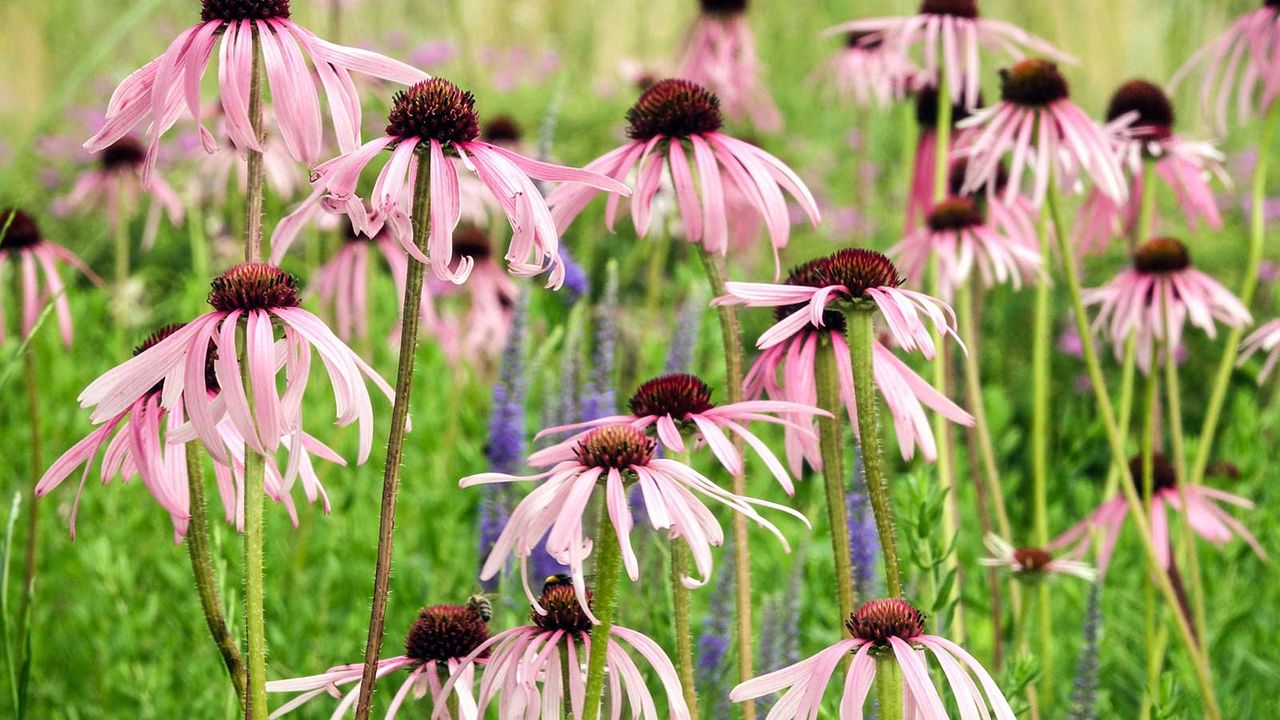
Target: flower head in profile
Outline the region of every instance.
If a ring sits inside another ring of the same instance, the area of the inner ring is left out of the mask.
[[[96,164],[78,175],[69,194],[54,202],[55,213],[62,214],[77,212],[105,212],[114,218],[129,218],[135,211],[143,197],[142,172],[146,157],[146,149],[136,138],[126,135],[101,151],[95,158]],[[172,225],[179,225],[185,217],[183,202],[171,186],[161,178],[155,177],[148,190],[151,197],[142,243],[143,248],[153,245],[162,211]]]
[[[1095,331],[1104,331],[1119,359],[1130,336],[1136,336],[1136,360],[1144,371],[1150,370],[1158,345],[1166,349],[1179,347],[1187,321],[1213,338],[1216,332],[1215,320],[1231,327],[1243,327],[1252,320],[1249,311],[1234,294],[1211,277],[1193,268],[1189,251],[1184,244],[1173,238],[1162,237],[1148,240],[1135,251],[1131,267],[1123,271],[1104,286],[1083,291],[1084,304],[1100,306],[1094,324]]]
[[[487,649],[491,636],[486,620],[475,606],[470,603],[466,605],[434,605],[420,610],[405,639],[403,655],[379,660],[375,677],[380,678],[403,669],[409,671],[389,704],[385,717],[389,720],[395,717],[411,692],[417,700],[430,694],[436,717],[446,720],[463,720],[476,717],[476,704],[472,690],[477,667],[483,667],[488,661]],[[270,717],[280,717],[325,693],[341,699],[333,717],[340,717],[349,712],[358,698],[363,662],[332,667],[319,675],[267,682],[267,692],[299,692],[303,693],[276,709]],[[459,716],[453,719],[448,710],[450,694],[456,695]],[[353,683],[344,696],[339,687]]]
[[[846,669],[840,718],[862,718],[863,707],[877,674],[877,658],[889,656],[895,659],[902,674],[905,717],[944,720],[949,717],[946,705],[934,684],[926,659],[929,653],[935,658],[962,718],[994,717],[998,720],[1015,720],[1011,707],[988,672],[965,649],[941,636],[925,634],[925,615],[901,598],[867,601],[844,622],[851,636],[796,664],[739,684],[730,694],[731,701],[742,702],[785,690],[770,714],[770,720],[799,720],[816,717],[821,707],[823,694],[837,668],[843,668],[850,652],[854,656]]]
[[[678,76],[707,87],[720,97],[725,112],[734,120],[746,120],[763,132],[776,132],[782,128],[782,118],[764,82],[755,40],[746,19],[749,0],[700,0],[701,10],[686,37]]]
[[[1280,95],[1280,76],[1274,71],[1280,58],[1280,45],[1277,41],[1277,25],[1280,21],[1280,5],[1274,0],[1262,0],[1259,6],[1234,20],[1224,32],[1194,54],[1174,75],[1171,86],[1176,88],[1181,82],[1194,73],[1200,73],[1202,84],[1198,96],[1199,106],[1205,118],[1215,122],[1220,132],[1225,133],[1228,129],[1229,107],[1234,96],[1239,122],[1247,122],[1268,109]]]
[[[585,168],[622,181],[634,172],[636,189],[630,205],[631,218],[638,236],[649,235],[653,202],[667,173],[671,176],[686,241],[702,245],[707,252],[728,253],[730,224],[728,199],[736,192],[748,201],[742,210],[763,218],[777,262],[778,251],[789,243],[791,222],[783,192],[790,194],[816,226],[820,218],[815,200],[800,178],[776,157],[748,143],[723,133],[719,98],[701,85],[682,79],[664,79],[647,89],[628,113],[630,142],[589,163]],[[555,190],[547,197],[558,227],[563,228],[586,207],[597,193],[589,188],[567,186]],[[605,216],[607,227],[613,228],[620,198],[610,197]]]
[[[994,534],[988,534],[984,539],[984,543],[989,553],[988,557],[978,559],[979,564],[984,566],[1002,568],[1014,573],[1017,577],[1035,582],[1052,575],[1069,575],[1091,582],[1097,578],[1097,571],[1087,564],[1077,560],[1056,558],[1047,550],[1032,547],[1016,548],[1004,539]]]
[[[168,443],[165,436],[182,425],[185,419],[181,398],[171,411],[161,405],[161,384],[157,384],[135,399],[128,407],[100,424],[95,430],[71,447],[48,468],[35,487],[35,497],[43,497],[57,487],[80,466],[84,468],[70,515],[69,530],[73,541],[76,534],[76,520],[81,497],[95,459],[105,446],[100,471],[101,482],[106,486],[117,476],[126,484],[137,477],[160,506],[171,516],[175,543],[184,539],[190,516],[189,481],[185,442]],[[295,448],[293,435],[282,437],[279,442],[297,456],[282,475],[274,458],[267,458],[263,489],[269,498],[284,504],[295,526],[298,520],[290,489],[300,477],[308,502],[323,501],[326,513],[329,502],[313,466],[311,455],[342,465],[346,463],[330,448],[304,432]],[[244,486],[244,441],[229,418],[224,417],[215,427],[228,451],[229,463],[214,462],[215,475],[227,522],[243,528]],[[139,356],[182,328],[176,324],[162,327],[148,336],[133,354]],[[205,360],[205,386],[211,400],[219,391],[212,355]]]
[[[384,135],[314,168],[312,184],[329,211],[348,215],[356,231],[374,237],[385,227],[411,257],[430,266],[436,278],[457,283],[465,282],[475,261],[467,256],[454,263],[453,232],[462,217],[458,167],[476,174],[511,222],[513,236],[505,257],[513,273],[531,277],[549,271],[548,287],[559,287],[565,274],[558,253],[559,233],[535,180],[581,183],[596,191],[629,194],[626,185],[589,171],[559,166],[527,158],[500,146],[479,140],[480,124],[473,95],[448,81],[436,78],[416,84],[395,96]],[[412,189],[424,181],[429,183],[429,236],[425,255],[416,245],[412,221]],[[391,151],[366,202],[355,193],[362,171],[384,151]]]
[[[186,113],[196,121],[205,152],[215,152],[218,143],[202,122],[200,84],[216,46],[219,52],[218,87],[228,135],[237,148],[263,151],[260,138],[255,135],[251,114],[251,91],[257,51],[261,53],[264,90],[269,87],[278,129],[291,155],[299,162],[312,163],[319,158],[324,134],[318,91],[324,89],[339,147],[348,152],[360,143],[361,110],[352,72],[407,85],[427,79],[428,75],[405,64],[369,51],[328,43],[291,20],[290,0],[202,0],[201,22],[177,35],[165,52],[129,76],[119,85],[108,104],[106,124],[84,145],[93,152],[106,149],[140,124],[147,128],[148,146],[142,174],[144,184],[150,184],[160,138]]]
[[[752,420],[786,426],[790,431],[808,434],[815,443],[816,438],[811,429],[815,416],[829,414],[809,404],[777,400],[754,400],[717,406],[712,400],[712,388],[697,376],[685,373],[671,373],[651,379],[641,384],[628,401],[630,414],[609,416],[589,421],[545,430],[538,436],[572,430],[586,430],[603,425],[623,423],[635,428],[653,432],[662,446],[670,452],[683,453],[689,451],[684,438],[687,432],[700,444],[705,444],[730,474],[737,475],[743,472],[743,459],[729,438],[729,433],[740,438],[754,450],[788,494],[795,492],[791,479],[769,447],[746,427]],[[536,453],[530,459],[535,464],[552,462],[570,455],[582,433]]]
[[[487,232],[476,226],[463,223],[455,233],[455,249],[460,255],[471,258],[473,263],[469,281],[463,287],[439,280],[429,283],[429,290],[441,300],[440,312],[427,328],[441,346],[448,358],[454,362],[492,360],[502,352],[508,337],[519,287],[501,265],[492,250],[492,240]],[[457,298],[462,303],[449,303],[451,296]]]
[[[1082,251],[1103,251],[1117,231],[1133,234],[1140,213],[1145,179],[1144,163],[1151,161],[1155,176],[1172,190],[1189,226],[1194,230],[1201,222],[1213,229],[1222,228],[1222,220],[1210,179],[1216,177],[1224,184],[1229,184],[1229,178],[1222,164],[1224,157],[1211,143],[1186,139],[1174,131],[1176,116],[1173,102],[1159,86],[1142,79],[1133,79],[1120,86],[1113,95],[1108,106],[1105,129],[1111,136],[1111,142],[1121,157],[1131,185],[1127,203],[1119,203],[1095,187],[1082,204],[1077,217],[1077,246]]]
[[[476,717],[484,717],[490,703],[498,699],[498,718],[558,718],[566,695],[574,717],[583,717],[586,683],[584,666],[591,651],[593,621],[581,602],[570,577],[559,575],[548,577],[530,615],[530,624],[497,633],[460,662],[463,672],[482,659],[487,659],[478,691]],[[656,674],[665,696],[670,720],[692,720],[673,664],[657,643],[640,633],[614,623],[607,639],[606,672],[611,679],[604,689],[607,704],[618,715],[630,706],[630,716],[657,720],[655,697],[645,683],[644,677]],[[432,720],[447,720],[448,716],[438,703]],[[643,671],[632,655],[637,652],[648,666]],[[441,690],[445,693],[461,679],[451,679]],[[587,603],[593,595],[587,591]]]
[[[1255,353],[1262,352],[1266,357],[1258,378],[1260,383],[1266,380],[1280,360],[1280,318],[1264,324],[1246,338],[1241,345],[1242,352],[1239,363],[1244,365]]]
[[[923,74],[906,55],[886,45],[882,32],[853,31],[844,34],[842,46],[819,71],[826,82],[837,97],[860,106],[885,106],[904,99],[921,85]]]
[[[1217,546],[1222,546],[1237,536],[1244,540],[1261,559],[1267,559],[1266,553],[1253,535],[1234,517],[1223,508],[1222,503],[1251,510],[1255,504],[1246,498],[1203,485],[1186,485],[1185,491],[1192,532]],[[1093,545],[1095,537],[1102,535],[1097,560],[1098,573],[1105,575],[1121,530],[1127,521],[1128,507],[1125,497],[1118,493],[1097,508],[1081,521],[1051,541],[1047,548],[1052,551],[1067,550],[1074,556],[1083,556]],[[1149,522],[1152,544],[1162,568],[1169,569],[1171,561],[1171,546],[1168,522],[1168,508],[1173,507],[1178,517],[1182,517],[1182,501],[1177,472],[1172,462],[1160,452],[1152,456],[1152,490]],[[1130,459],[1130,473],[1139,496],[1144,493],[1144,464],[1141,456]]]
[[[728,295],[712,302],[773,307],[778,322],[756,342],[764,351],[747,373],[744,383],[747,396],[769,398],[811,406],[817,403],[816,353],[833,352],[840,383],[839,395],[852,426],[857,427],[856,399],[850,350],[845,335],[847,323],[840,304],[871,303],[879,307],[898,346],[932,357],[935,349],[926,323],[954,337],[954,318],[948,305],[922,294],[899,288],[902,278],[886,256],[869,250],[849,249],[818,259],[794,268],[783,285],[727,282]],[[873,379],[890,411],[903,458],[911,459],[918,447],[927,460],[936,459],[936,445],[925,406],[958,423],[970,425],[974,418],[929,385],[883,344],[873,340]],[[786,450],[791,472],[800,474],[802,461],[820,469],[820,451],[812,433],[796,432],[795,425],[811,427],[813,418],[783,415],[790,422],[786,427]]]
[[[905,227],[907,232],[912,232],[922,223],[934,203],[934,192],[938,135],[937,128],[939,117],[939,92],[934,85],[926,83],[914,90],[915,113],[918,131],[910,188],[907,200]],[[964,138],[966,131],[956,125],[970,116],[970,110],[963,104],[953,102],[951,109],[952,126],[948,151],[950,155]],[[951,195],[974,195],[979,194],[952,189]]]
[[[364,463],[372,449],[373,409],[365,382],[366,378],[391,399],[391,387],[319,319],[301,307],[296,278],[268,263],[248,263],[234,266],[214,280],[208,300],[214,310],[196,318],[136,356],[99,377],[80,394],[80,406],[92,409],[91,420],[98,424],[116,416],[159,385],[161,407],[173,411],[181,402],[190,424],[169,437],[177,441],[198,437],[216,461],[230,465],[229,452],[218,426],[227,417],[248,450],[268,458],[282,448],[282,438],[293,436],[289,463],[296,462],[303,432],[301,404],[311,369],[313,351],[320,355],[334,392],[338,425],[359,424],[359,462]],[[206,369],[211,359],[219,394],[211,400]],[[237,357],[237,336],[243,333],[244,367]],[[282,369],[284,393],[280,392]]]
[[[700,578],[682,578],[689,587],[704,585],[712,567],[711,547],[723,544],[723,529],[699,495],[746,516],[775,535],[788,552],[790,546],[779,530],[757,512],[756,506],[780,510],[803,520],[803,516],[783,506],[730,493],[682,462],[655,456],[656,443],[641,430],[628,424],[610,424],[592,429],[577,440],[570,458],[549,458],[538,463],[551,468],[528,478],[499,473],[482,473],[461,479],[460,487],[532,480],[541,481],[515,508],[481,571],[481,580],[496,576],[512,553],[520,558],[522,569],[545,535],[545,550],[558,562],[570,568],[572,583],[582,607],[590,614],[583,565],[593,546],[584,528],[590,500],[599,486],[611,523],[599,531],[616,533],[621,549],[623,564],[632,582],[639,580],[639,565],[629,537],[634,523],[629,496],[636,485],[645,503],[645,518],[654,528],[683,539],[689,547]],[[527,572],[521,571],[529,600],[542,611],[528,584]]]
[[[825,34],[860,32],[879,33],[890,50],[908,56],[918,48],[923,59],[922,68],[926,77],[937,79],[946,75],[952,102],[972,108],[977,106],[982,75],[980,47],[1018,60],[1025,53],[1040,54],[1060,62],[1071,63],[1075,60],[1046,41],[1007,22],[981,17],[977,0],[922,0],[917,15],[856,20],[831,27]]]
[[[1034,58],[1021,61],[1001,72],[1001,102],[978,111],[960,124],[968,130],[964,142],[957,152],[970,159],[964,189],[968,192],[980,188],[995,188],[1004,158],[1009,158],[1006,198],[1010,199],[1022,190],[1024,177],[1033,176],[1031,199],[1037,208],[1044,203],[1052,181],[1060,188],[1065,188],[1086,177],[1103,193],[1118,203],[1127,200],[1128,190],[1118,157],[1103,129],[1070,99],[1069,85],[1056,64],[1048,60]]]
[[[397,297],[403,297],[407,276],[408,260],[397,244],[383,232],[373,239],[355,232],[343,232],[341,245],[330,259],[316,269],[307,291],[332,313],[335,334],[344,341],[351,341],[354,337],[367,338],[369,330],[369,257],[375,250],[387,264],[393,281]],[[424,287],[420,310],[424,323],[429,326],[436,321],[430,292]]]
[[[20,209],[0,207],[0,277],[7,275],[6,265],[12,264],[21,299],[21,337],[28,337],[34,329],[44,306],[52,301],[64,345],[70,347],[72,340],[72,319],[65,284],[61,278],[59,265],[66,264],[81,272],[96,285],[102,286],[102,280],[75,255],[65,248],[45,239],[35,218]],[[6,338],[4,324],[4,300],[0,296],[0,343]]]

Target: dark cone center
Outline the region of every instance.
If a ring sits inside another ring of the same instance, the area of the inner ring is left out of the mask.
[[[173,323],[164,326],[151,333],[133,352],[134,357],[142,354],[184,327],[186,323]],[[217,392],[221,389],[216,376],[215,365],[218,356],[215,344],[211,340],[206,355],[205,378],[205,390]],[[163,381],[158,383],[149,391],[153,394],[160,393],[163,387]]]
[[[748,0],[700,0],[701,7],[704,13],[725,15],[742,14],[747,8],[748,4]]]
[[[891,637],[895,637],[910,642],[924,634],[925,615],[905,601],[898,599],[871,600],[861,606],[847,619],[845,624],[852,636],[869,642],[876,646],[887,646]]]
[[[1187,269],[1191,266],[1191,258],[1187,247],[1181,242],[1175,239],[1166,237],[1150,239],[1135,251],[1133,258],[1133,267],[1141,273],[1158,274],[1175,272]]]
[[[522,139],[522,132],[517,122],[509,116],[500,115],[489,120],[484,124],[481,137],[484,141],[495,144],[516,144]]]
[[[927,86],[918,89],[915,94],[916,119],[920,127],[932,129],[936,129],[938,120],[939,100],[937,87]],[[957,104],[953,103],[951,113],[951,122],[953,126],[957,123],[969,117],[970,113],[966,108],[964,103]],[[982,106],[982,100],[980,93],[975,105]]]
[[[489,236],[485,231],[470,224],[459,225],[453,236],[453,249],[455,256],[471,256],[478,262],[491,256],[491,245]]]
[[[530,618],[533,624],[544,631],[553,632],[558,630],[573,636],[590,633],[593,624],[579,603],[570,580],[564,576],[552,576],[545,585],[538,604],[545,610],[545,615],[531,609]],[[587,590],[588,605],[592,603],[593,594]]]
[[[953,197],[934,206],[927,218],[927,224],[933,232],[957,231],[982,225],[984,221],[984,214],[973,199],[965,197]]]
[[[1041,59],[1025,59],[1010,68],[1000,70],[1002,99],[1008,102],[1023,106],[1040,107],[1069,97],[1069,85],[1055,63]]]
[[[968,158],[959,158],[951,163],[948,179],[948,192],[951,197],[970,197],[979,202],[983,200],[982,196],[977,192],[968,194],[962,193],[967,176],[969,164]],[[997,166],[996,181],[991,190],[998,194],[1004,191],[1009,179],[1008,171],[1003,161]]]
[[[134,138],[126,136],[109,146],[100,154],[99,159],[102,168],[109,172],[131,171],[142,167],[146,158],[146,148]]]
[[[1053,559],[1052,555],[1048,552],[1039,548],[1019,548],[1014,551],[1013,556],[1020,570],[1024,572],[1039,572],[1044,571]]]
[[[1153,486],[1153,493],[1161,490],[1177,488],[1177,476],[1176,469],[1170,459],[1160,452],[1154,452],[1152,458]],[[1144,492],[1143,481],[1143,458],[1139,455],[1131,458],[1129,464],[1130,471],[1135,488],[1140,495]]]
[[[297,281],[294,276],[269,263],[246,263],[232,267],[212,282],[208,302],[217,310],[223,312],[297,307],[301,304]]]
[[[424,140],[435,140],[443,144],[473,141],[479,134],[479,120],[476,112],[474,95],[441,78],[434,78],[416,84],[394,95],[392,110],[388,113],[387,136],[399,138],[415,137]]]
[[[637,140],[647,140],[658,136],[681,138],[718,131],[723,126],[718,97],[701,85],[682,79],[664,79],[655,83],[645,90],[626,116],[629,123],[628,136]]]
[[[213,21],[225,21],[286,19],[290,18],[290,0],[202,0],[201,19],[206,22]]]
[[[848,291],[850,297],[856,299],[865,297],[867,289],[885,287],[898,287],[904,280],[888,257],[881,253],[863,248],[847,248],[827,257],[814,260],[794,268],[786,280],[787,284],[820,288],[842,284]]]
[[[639,386],[628,402],[633,415],[638,417],[667,415],[679,421],[691,414],[698,414],[713,409],[714,405],[711,401],[712,390],[710,386],[693,374],[669,374],[652,379]]]
[[[41,242],[42,237],[38,226],[33,217],[22,211],[15,208],[0,208],[0,249],[7,250],[19,250],[29,248]]]
[[[589,431],[579,440],[574,452],[580,463],[587,467],[625,470],[633,466],[643,466],[648,464],[655,450],[655,442],[649,438],[640,430],[624,425],[609,425]]]
[[[946,15],[967,18],[977,18],[979,14],[976,0],[923,0],[919,9],[920,14]]]
[[[1137,112],[1137,119],[1130,125],[1143,136],[1167,137],[1176,121],[1176,114],[1171,100],[1160,87],[1146,80],[1134,79],[1123,84],[1113,95],[1108,106],[1106,118],[1109,123],[1131,112]]]
[[[464,658],[489,639],[490,633],[487,625],[473,606],[436,605],[421,609],[405,640],[406,656],[423,661],[444,661]]]

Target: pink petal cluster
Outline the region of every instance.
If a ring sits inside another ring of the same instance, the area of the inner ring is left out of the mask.
[[[1280,359],[1280,318],[1264,324],[1246,338],[1241,345],[1242,354],[1239,362],[1243,364],[1256,353],[1263,351],[1267,356],[1259,377],[1260,382],[1265,380],[1274,369]]]
[[[698,16],[686,37],[679,76],[707,87],[720,96],[725,111],[731,118],[748,121],[761,131],[772,133],[782,129],[783,120],[762,78],[762,69],[754,37],[746,20],[745,11],[731,12],[704,12]]]

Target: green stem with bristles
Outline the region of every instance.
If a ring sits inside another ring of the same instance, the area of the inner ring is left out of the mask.
[[[691,592],[682,580],[688,575],[689,563],[689,550],[683,538],[674,537],[670,541],[670,578],[673,600],[673,617],[676,645],[677,669],[685,701],[692,717],[699,718],[692,642],[690,600]]]
[[[844,411],[840,400],[838,371],[830,339],[825,337],[820,342],[815,359],[815,378],[818,409],[827,411],[831,416],[817,418],[825,495],[834,562],[835,581],[841,622],[849,618],[854,609],[853,571],[847,514],[846,476],[840,419]]]
[[[620,545],[608,511],[607,503],[602,500],[595,548],[597,553],[595,592],[592,605],[594,613],[599,621],[591,630],[591,646],[588,661],[585,691],[585,702],[582,720],[599,720],[606,668],[606,655],[618,602],[618,589],[622,567]]]
[[[875,681],[879,710],[879,719],[884,720],[901,720],[905,717],[904,710],[903,675],[895,653],[884,648],[876,656],[876,672]]]

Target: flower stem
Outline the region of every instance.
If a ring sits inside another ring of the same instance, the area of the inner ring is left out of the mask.
[[[880,720],[903,720],[904,716],[903,691],[903,676],[895,654],[885,650],[876,656],[876,683]]]
[[[404,448],[419,332],[421,300],[425,266],[413,258],[409,259],[401,317],[402,327],[394,401],[385,462],[381,501],[377,557],[370,619],[360,691],[356,712],[357,720],[368,720],[384,628],[392,558],[396,501]],[[425,253],[428,240],[430,204],[430,164],[427,156],[420,154],[413,195],[412,218],[415,244]]]
[[[1129,437],[1133,402],[1135,390],[1136,360],[1136,335],[1131,334],[1126,342],[1122,362],[1118,425],[1123,438]],[[1109,467],[1107,479],[1104,486],[1103,497],[1112,497],[1117,491],[1121,473],[1121,468],[1113,462]]]
[[[125,204],[125,187],[127,180],[122,176],[116,180],[115,197],[111,205],[114,227],[114,269],[115,289],[122,299],[129,278],[130,266],[131,239],[129,233],[129,227]]]
[[[1258,271],[1263,255],[1266,228],[1265,199],[1271,149],[1280,119],[1280,102],[1273,102],[1269,110],[1258,141],[1257,158],[1251,193],[1250,231],[1246,267],[1239,298],[1246,309],[1252,304],[1258,285]],[[1195,458],[1187,480],[1191,484],[1201,484],[1204,478],[1230,379],[1238,354],[1240,342],[1245,329],[1244,325],[1231,329],[1226,338],[1222,357],[1217,371],[1201,428]]]
[[[1084,356],[1098,407],[1107,435],[1113,463],[1120,466],[1122,475],[1120,485],[1144,548],[1152,574],[1157,578],[1160,591],[1170,607],[1178,607],[1178,598],[1167,575],[1161,571],[1150,531],[1150,526],[1134,487],[1127,463],[1124,437],[1121,433],[1093,338],[1090,332],[1087,311],[1083,303],[1081,284],[1076,264],[1072,261],[1067,239],[1063,233],[1054,193],[1050,192],[1047,197],[1060,253],[1064,261],[1065,276]],[[1221,720],[1221,713],[1214,695],[1207,662],[1185,617],[1180,613],[1172,613],[1178,625],[1180,638],[1190,657],[1204,707],[1205,716],[1211,720]]]
[[[689,561],[689,550],[682,538],[672,538],[670,542],[670,577],[673,601],[673,619],[676,643],[677,667],[685,701],[690,711],[691,717],[699,718],[692,644],[690,604],[690,591],[681,580],[688,575]]]
[[[858,308],[848,314],[851,359],[859,428],[867,485],[884,558],[886,585],[889,597],[903,598],[901,577],[888,481],[884,472],[879,431],[877,395],[873,383],[874,312],[869,308]]]
[[[844,465],[844,451],[840,421],[843,411],[840,399],[838,370],[829,340],[824,338],[815,358],[817,405],[821,409],[831,413],[831,417],[817,418],[826,502],[835,568],[835,577],[841,624],[854,612],[854,582],[847,513],[846,475]],[[864,444],[864,455],[868,446]]]
[[[38,394],[38,376],[33,339],[29,337],[25,339],[27,346],[23,351],[24,383],[26,387],[28,420],[30,428],[31,481],[28,485],[26,500],[30,509],[28,513],[24,558],[22,591],[16,622],[16,639],[20,661],[19,665],[29,662],[26,652],[29,646],[26,638],[36,571],[40,506],[36,501],[34,491],[42,470],[42,447],[40,425],[40,406]],[[15,277],[15,288],[21,287]]]
[[[1139,447],[1141,499],[1144,515],[1150,518],[1154,483],[1154,458],[1158,388],[1158,380],[1153,370],[1146,378],[1143,403],[1143,419]],[[1143,702],[1143,717],[1147,715],[1146,710],[1158,692],[1159,674],[1149,669],[1159,666],[1156,657],[1156,603],[1153,573],[1149,572],[1144,575],[1144,638],[1148,671],[1147,686]]]
[[[749,542],[747,519],[742,513],[733,513],[732,530],[735,570],[735,601],[736,629],[739,681],[744,682],[753,677],[753,637]],[[726,396],[729,404],[742,401],[743,362],[739,323],[736,307],[720,305],[717,309],[721,329],[726,367]],[[703,249],[700,254],[713,297],[720,297],[726,294],[724,282],[725,274],[722,258]],[[731,491],[740,496],[746,496],[745,475],[740,473],[733,477]],[[741,703],[743,720],[754,720],[756,713],[755,703]],[[732,442],[740,455],[743,450],[743,440],[735,434]]]
[[[246,720],[264,720],[268,714],[266,691],[266,649],[264,609],[264,490],[265,458],[253,452],[246,452],[244,462],[245,527],[244,532],[244,577],[246,637],[246,700],[244,707]],[[264,183],[261,153],[249,150],[247,159],[248,177],[246,213],[245,262],[259,262],[262,258],[262,212]],[[254,134],[261,144],[265,139],[262,117],[262,67],[261,44],[255,27],[253,38],[249,114]],[[245,327],[242,323],[238,331],[240,342],[238,350],[244,385],[251,407],[253,400],[244,337]]]
[[[597,550],[595,591],[593,603],[593,611],[599,621],[591,630],[591,645],[588,662],[583,720],[599,720],[604,686],[607,648],[618,603],[618,590],[621,568],[621,552],[616,532],[608,513],[607,504],[602,501],[596,543]]]
[[[188,482],[190,518],[186,538],[195,586],[207,627],[227,669],[239,703],[244,706],[246,692],[244,667],[238,645],[229,630],[223,615],[221,598],[211,556],[204,489],[204,475],[201,451],[199,443],[187,443],[185,448]]]
[[[1051,257],[1049,219],[1046,212],[1041,211],[1038,225],[1039,246],[1044,263],[1036,287],[1033,324],[1031,452],[1035,545],[1045,547],[1049,541],[1047,498],[1048,475],[1049,409],[1051,383],[1050,374],[1051,312],[1052,286],[1048,264]],[[1039,633],[1041,643],[1039,660],[1042,668],[1039,697],[1047,702],[1052,697],[1053,655],[1050,594],[1046,585],[1038,587],[1040,628]],[[1073,262],[1072,258],[1064,256],[1064,264]]]

